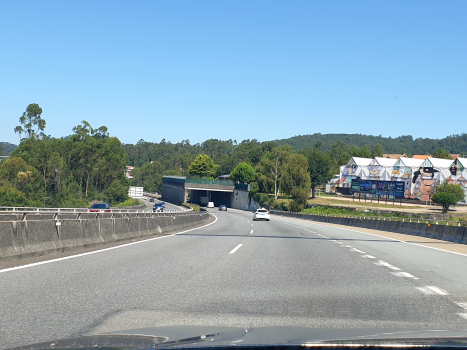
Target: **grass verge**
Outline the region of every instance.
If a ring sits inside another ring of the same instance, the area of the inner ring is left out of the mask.
[[[200,211],[200,207],[201,208],[199,205],[191,203],[183,203],[183,205],[193,208],[193,211]]]
[[[144,203],[137,199],[130,198],[125,201],[114,206],[115,207],[123,207],[139,205],[145,204]]]

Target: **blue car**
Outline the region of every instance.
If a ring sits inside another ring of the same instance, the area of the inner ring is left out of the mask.
[[[153,212],[163,212],[164,208],[164,203],[156,203],[153,208]]]
[[[372,183],[369,181],[364,181],[366,182],[362,182],[359,186],[361,191],[371,191],[372,187]]]

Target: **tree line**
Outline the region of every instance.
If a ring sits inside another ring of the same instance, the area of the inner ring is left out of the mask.
[[[110,136],[105,125],[95,129],[86,121],[74,127],[70,136],[55,138],[45,134],[46,123],[42,116],[42,109],[36,104],[30,104],[20,118],[20,125],[13,130],[22,137],[19,146],[14,149],[9,160],[4,160],[0,165],[0,205],[23,206],[83,207],[93,200],[101,200],[114,204],[127,200],[128,185],[142,186],[149,191],[161,192],[163,175],[170,175],[211,178],[229,174],[233,180],[251,183],[252,193],[260,202],[277,200],[280,193],[286,194],[292,198],[295,208],[301,208],[310,194],[314,197],[314,190],[339,172],[339,167],[355,156],[369,158],[382,155],[387,150],[380,144],[357,146],[340,139],[329,145],[329,139],[319,139],[314,144],[301,148],[291,140],[292,145],[272,141],[244,140],[238,144],[236,140],[209,139],[202,143],[191,144],[189,140],[173,143],[162,140],[159,144],[141,140],[135,145],[121,143],[118,138]],[[124,175],[125,165],[134,165],[133,178],[128,181]],[[449,151],[438,149],[434,152],[441,157],[449,158]]]
[[[444,149],[453,154],[467,154],[467,134],[464,133],[445,137],[441,139],[419,138],[414,139],[411,135],[400,136],[395,138],[378,136],[355,134],[324,134],[317,133],[310,135],[300,135],[285,139],[276,140],[274,141],[278,146],[288,144],[294,149],[299,151],[321,142],[321,149],[324,151],[330,150],[335,143],[340,140],[347,145],[353,145],[360,148],[365,147],[371,150],[378,142],[386,153],[401,154],[405,153],[409,157],[418,154],[424,155],[427,154],[432,154],[438,149]]]
[[[24,136],[19,145],[12,151],[10,159],[3,160],[0,166],[0,205],[5,206],[84,207],[88,207],[91,200],[100,200],[114,204],[125,201],[128,197],[128,182],[124,174],[125,167],[128,161],[128,157],[121,143],[118,138],[109,136],[105,126],[95,129],[86,121],[73,128],[73,134],[60,138],[53,138],[45,134],[45,120],[41,119],[42,110],[36,103],[28,106],[26,111],[20,119],[21,125],[15,128],[15,132]]]

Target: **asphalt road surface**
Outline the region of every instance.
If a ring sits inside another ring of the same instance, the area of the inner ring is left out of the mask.
[[[141,199],[145,202],[146,206],[145,210],[152,210],[155,203],[158,203],[162,201],[158,199],[154,199],[154,202],[150,202],[151,197],[145,196]],[[165,203],[165,207],[164,211],[182,211],[186,209],[183,209],[183,208],[173,204],[166,202]]]
[[[230,209],[226,212],[212,211],[219,219],[210,225],[180,234],[145,241],[83,256],[21,268],[0,271],[0,346],[4,348],[74,336],[147,327],[182,325],[257,327],[266,326],[296,326],[322,328],[467,329],[467,256],[428,248],[353,231],[357,228],[340,229],[320,224],[272,216],[269,222],[252,222],[252,213]]]

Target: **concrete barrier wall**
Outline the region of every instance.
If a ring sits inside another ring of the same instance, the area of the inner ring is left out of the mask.
[[[282,216],[299,218],[307,220],[322,222],[372,229],[425,237],[463,244],[467,244],[467,227],[442,225],[421,223],[396,221],[387,219],[386,220],[369,217],[364,218],[344,217],[338,217],[289,212],[277,211],[271,211],[271,214]]]
[[[95,214],[90,218],[70,219],[19,220],[5,221],[0,221],[0,261],[30,257],[71,250],[81,247],[88,247],[135,238],[173,233],[198,226],[207,223],[210,217],[208,212],[181,212],[179,213],[157,215],[157,214],[114,218],[109,217],[97,218]]]

